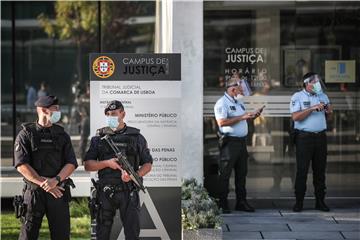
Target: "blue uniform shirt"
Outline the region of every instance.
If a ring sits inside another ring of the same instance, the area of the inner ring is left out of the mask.
[[[215,117],[217,120],[220,119],[226,119],[238,116],[245,114],[245,107],[242,101],[236,100],[234,99],[225,92],[224,96],[219,99],[216,103],[214,107]],[[242,120],[244,121],[240,121],[235,124],[231,126],[227,126],[221,127],[219,128],[222,133],[227,134],[230,136],[239,137],[243,137],[247,135],[248,133],[248,129],[247,120]]]
[[[325,93],[317,94],[311,94],[305,90],[301,91],[297,92],[292,96],[290,104],[290,113],[299,112],[297,111],[302,111],[315,105],[321,102],[325,104],[329,104],[330,103],[329,99]],[[314,111],[307,117],[303,121],[294,121],[294,128],[299,130],[311,132],[319,132],[327,129],[325,112],[323,111],[318,112]]]

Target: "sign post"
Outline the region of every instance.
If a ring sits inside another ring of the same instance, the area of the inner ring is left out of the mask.
[[[140,192],[141,206],[141,228],[140,237],[159,237],[163,239],[181,239],[181,155],[181,128],[180,124],[181,98],[181,54],[127,54],[115,53],[109,54],[95,53],[90,55],[90,71],[91,133],[95,136],[96,129],[106,126],[104,111],[105,106],[112,100],[118,100],[122,102],[126,113],[125,120],[126,125],[140,129],[141,134],[146,138],[154,161],[152,171],[143,178],[147,193]],[[114,221],[111,239],[124,239],[124,231],[121,225],[118,213]]]

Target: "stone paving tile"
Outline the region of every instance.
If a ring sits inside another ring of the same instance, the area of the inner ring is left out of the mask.
[[[359,240],[360,238],[360,231],[355,231],[357,232],[342,232],[342,233],[346,239],[357,239]]]
[[[359,211],[360,209],[360,200],[358,199],[326,199],[326,202],[332,210],[332,211],[336,209],[338,211]],[[273,199],[272,201],[274,206],[279,209],[286,210],[291,210],[296,200],[292,199]],[[304,208],[307,209],[314,209],[315,205],[315,199],[313,198],[306,198],[304,202]]]
[[[312,239],[316,240],[320,239],[329,240],[337,239],[342,240],[344,239],[340,233],[341,232],[262,232],[262,236],[263,234],[264,238],[275,239],[293,238],[298,239]]]
[[[249,232],[258,231],[258,232],[265,231],[272,231],[279,232],[283,231],[285,232],[290,230],[286,224],[242,224],[233,224],[229,223],[228,226],[230,230],[230,232],[243,231]]]
[[[358,217],[349,217],[335,216],[334,218],[337,223],[342,224],[356,224],[360,225],[360,218]]]
[[[258,216],[264,217],[281,216],[281,214],[279,210],[273,209],[259,209],[261,210],[256,210],[256,211],[252,213],[240,211],[233,211],[229,214],[222,214],[222,217],[230,217],[234,216],[241,217],[260,217]]]
[[[329,212],[322,212],[317,210],[311,209],[313,210],[305,210],[301,212],[297,213],[298,212],[294,212],[290,209],[285,209],[279,210],[280,213],[285,216],[290,215],[310,216],[318,215],[325,216],[334,216],[355,217],[360,218],[360,209],[356,208],[349,208],[347,209],[331,209],[331,211]]]
[[[307,232],[315,232],[319,230],[324,231],[334,232],[339,231],[359,231],[360,227],[360,225],[356,224],[338,224],[334,223],[330,224],[306,224],[290,223],[288,225],[291,230],[291,231],[298,232],[302,232],[300,231]]]
[[[331,217],[321,217],[323,216],[317,217],[300,217],[296,216],[276,217],[246,217],[234,216],[232,217],[228,217],[224,218],[224,223],[229,224],[246,223],[253,224],[278,223],[331,223],[335,223],[334,219]]]
[[[315,199],[305,199],[305,211],[298,213],[294,213],[291,209],[294,203],[291,199],[269,200],[262,201],[254,200],[251,203],[257,208],[255,213],[250,213],[233,211],[232,214],[226,214],[222,215],[226,227],[224,231],[230,230],[230,232],[223,232],[225,239],[233,240],[240,239],[270,239],[317,240],[326,240],[339,239],[360,240],[360,204],[359,200],[329,200],[327,202],[331,208],[331,212],[321,212],[314,209]]]
[[[237,231],[239,232],[227,232],[223,233],[223,239],[233,240],[242,239],[262,239],[260,232],[241,232]]]

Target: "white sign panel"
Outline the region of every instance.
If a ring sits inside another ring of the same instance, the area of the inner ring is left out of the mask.
[[[91,81],[91,115],[91,128],[94,135],[96,129],[106,126],[106,121],[104,113],[104,109],[108,102],[114,100],[118,100],[122,102],[126,111],[125,121],[128,126],[134,127],[140,129],[142,135],[147,139],[148,145],[154,160],[152,170],[148,175],[144,177],[144,185],[149,187],[170,186],[180,186],[181,182],[180,166],[181,152],[181,136],[180,118],[181,102],[181,81],[139,81]]]

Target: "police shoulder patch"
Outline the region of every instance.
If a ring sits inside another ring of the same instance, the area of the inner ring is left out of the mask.
[[[16,152],[20,151],[21,148],[19,142],[15,142],[15,151],[18,151]]]

